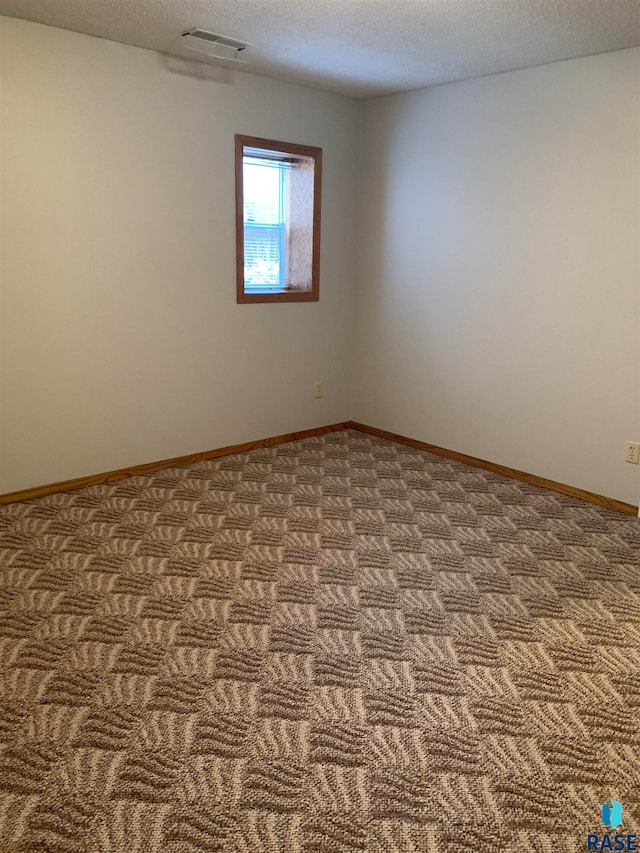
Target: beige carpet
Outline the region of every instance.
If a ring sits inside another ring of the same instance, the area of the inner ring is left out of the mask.
[[[634,519],[359,433],[344,432],[10,506],[0,510],[0,649],[1,659],[0,850],[129,853],[304,851],[475,851],[583,851],[587,832],[603,833],[599,805],[614,798],[624,805],[623,831],[640,833],[640,523]]]

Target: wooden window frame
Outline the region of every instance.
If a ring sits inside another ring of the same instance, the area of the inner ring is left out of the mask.
[[[258,137],[235,134],[236,221],[237,302],[241,304],[279,302],[310,302],[319,300],[320,242],[322,167],[322,148],[291,143]],[[311,288],[304,290],[291,289],[277,292],[252,293],[245,290],[244,279],[244,204],[243,181],[243,160],[245,147],[262,149],[314,159],[314,184],[311,280]]]

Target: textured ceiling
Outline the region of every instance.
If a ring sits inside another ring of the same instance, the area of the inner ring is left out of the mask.
[[[242,56],[248,63],[235,68],[356,96],[369,96],[432,85],[640,45],[640,0],[0,0],[0,14],[26,19],[181,56],[195,57],[180,38],[181,31],[197,26],[253,43]]]

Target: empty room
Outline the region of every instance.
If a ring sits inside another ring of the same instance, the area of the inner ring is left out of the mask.
[[[634,0],[180,0],[0,0],[0,851],[6,853],[539,853],[640,849],[640,5]]]

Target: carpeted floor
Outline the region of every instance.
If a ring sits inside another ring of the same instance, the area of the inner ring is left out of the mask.
[[[10,506],[0,510],[0,649],[1,659],[0,850],[122,853],[413,851],[474,853],[586,850],[586,833],[603,833],[599,805],[614,798],[624,805],[623,832],[640,832],[640,524],[638,520],[356,432],[343,432]]]

